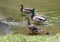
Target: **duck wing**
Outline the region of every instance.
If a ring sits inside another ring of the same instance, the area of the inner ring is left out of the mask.
[[[29,10],[23,9],[23,13],[25,13],[30,14],[31,12]]]
[[[39,22],[43,22],[44,19],[45,21],[45,18],[38,16],[34,16],[33,19],[33,21]]]
[[[26,10],[32,11],[34,8],[23,8]]]

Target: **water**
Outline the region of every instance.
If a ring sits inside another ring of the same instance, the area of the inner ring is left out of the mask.
[[[4,20],[3,19],[0,23],[0,35],[3,35],[9,33],[15,33],[13,32],[19,33],[17,32],[22,33],[27,33],[27,28],[26,30],[27,26],[27,22],[24,18],[23,21],[17,22],[12,21],[14,22],[8,22]],[[52,33],[54,31],[55,34],[57,31],[60,32],[59,29],[60,28],[59,25],[60,21],[59,18],[60,16],[56,17],[58,16],[52,16],[46,15],[51,12],[52,13],[56,12],[55,11],[52,11],[48,12],[39,12],[37,13],[36,11],[36,15],[41,16],[47,19],[48,20],[41,25],[40,25],[36,27],[41,28],[45,30],[50,30]],[[58,29],[57,27],[58,25]]]
[[[37,13],[37,12],[35,13],[39,16],[41,16],[47,19],[47,21],[42,24],[44,25],[40,25],[39,28],[43,28],[44,30],[48,30],[52,32],[53,33],[60,33],[60,29],[59,31],[60,27],[59,24],[60,26],[60,17],[58,11],[48,11],[46,12],[41,12]]]
[[[23,31],[23,27],[26,27],[27,26],[26,21],[16,22],[8,22],[5,20],[1,20],[0,23],[0,35],[10,34],[9,33],[11,34],[15,32],[15,28],[18,32],[18,28],[20,31],[22,29]]]
[[[49,16],[45,15],[51,12],[55,12],[56,11],[52,11],[48,12],[43,12],[35,13],[39,16],[41,16],[47,19],[48,20],[44,23],[50,26],[50,24],[56,25],[53,23],[56,22],[54,23],[60,22],[59,18],[55,16]]]

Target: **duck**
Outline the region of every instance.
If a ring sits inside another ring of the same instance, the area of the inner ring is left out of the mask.
[[[24,8],[22,3],[20,6],[20,12],[26,14],[31,14],[33,12],[31,11],[35,9],[33,8]]]
[[[43,17],[36,15],[34,10],[33,10],[31,15],[31,19],[35,24],[39,24],[45,22],[47,19]]]
[[[26,20],[27,18],[27,25],[29,32],[28,34],[38,34],[38,30],[39,30],[36,26],[35,24],[31,23],[29,18],[27,16]]]
[[[39,31],[37,31],[38,29],[35,24],[31,24],[29,18],[27,16],[26,20],[27,18],[27,22],[29,33],[29,34],[33,33],[34,34],[37,32]]]
[[[32,34],[36,35],[43,34],[50,35],[50,32],[49,31],[45,31],[40,28],[41,29],[37,28],[37,26],[35,24],[31,23],[28,17],[25,19],[27,19],[27,23],[29,32],[28,34]]]

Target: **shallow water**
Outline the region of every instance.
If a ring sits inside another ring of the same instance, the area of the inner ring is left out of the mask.
[[[20,30],[23,29],[25,29],[23,28],[27,26],[26,21],[16,22],[8,22],[4,20],[3,19],[0,23],[0,35],[10,34],[9,33],[11,34],[15,32]],[[18,29],[19,29],[19,30],[18,30]]]

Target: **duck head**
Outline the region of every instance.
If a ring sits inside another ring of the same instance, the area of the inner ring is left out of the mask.
[[[31,18],[32,20],[35,14],[35,9],[33,9],[32,12]]]
[[[19,5],[21,6],[20,10],[22,13],[23,8],[23,4]]]

